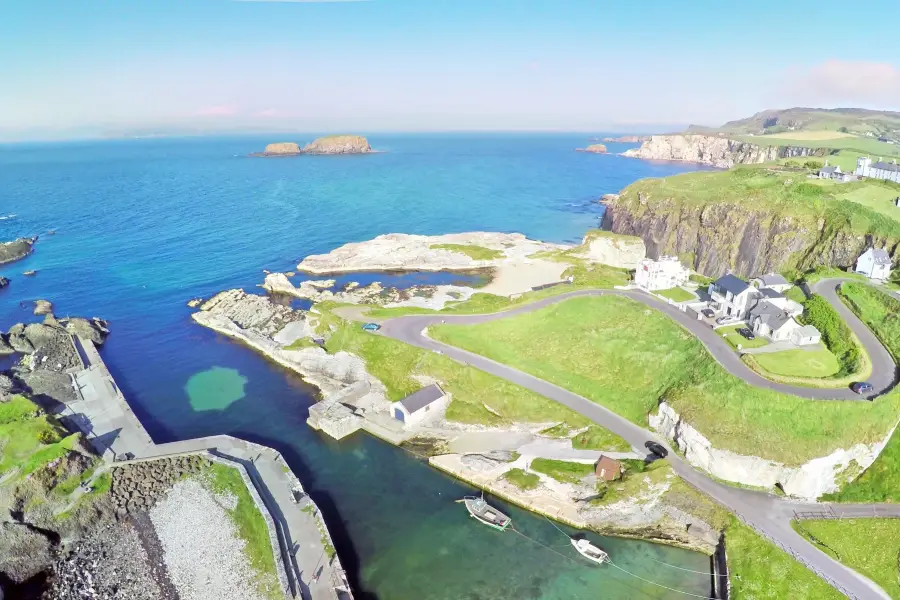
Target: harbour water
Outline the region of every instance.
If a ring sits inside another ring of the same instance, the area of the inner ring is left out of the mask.
[[[305,418],[317,391],[292,374],[270,364],[250,350],[191,323],[185,301],[236,286],[256,291],[265,270],[288,271],[304,256],[390,232],[431,234],[475,230],[516,231],[547,241],[574,242],[598,222],[603,210],[594,200],[643,177],[672,175],[687,167],[573,152],[588,142],[583,135],[370,135],[371,145],[387,152],[368,156],[256,159],[245,156],[280,138],[306,142],[312,135],[167,139],[0,146],[0,216],[16,215],[0,222],[0,241],[26,235],[41,235],[32,257],[0,268],[13,282],[0,293],[0,327],[38,319],[31,314],[33,299],[51,299],[58,315],[98,316],[109,320],[112,334],[101,352],[136,413],[158,443],[224,432],[279,448],[322,509],[360,597],[384,600],[681,598],[709,593],[710,576],[661,565],[705,572],[710,564],[704,555],[639,541],[593,537],[625,569],[664,588],[608,567],[597,567],[579,559],[563,535],[548,520],[496,501],[512,517],[516,528],[543,545],[509,531],[501,533],[474,523],[455,499],[473,491],[402,451],[362,433],[336,443],[307,428]],[[401,280],[405,285],[423,282],[414,273]],[[613,154],[628,146],[608,143]],[[34,269],[38,275],[24,278],[21,272]]]

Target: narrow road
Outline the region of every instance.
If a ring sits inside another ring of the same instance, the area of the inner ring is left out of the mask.
[[[584,290],[547,298],[505,312],[485,315],[417,315],[388,320],[381,329],[381,334],[421,348],[440,352],[451,358],[507,380],[569,407],[623,438],[636,449],[642,449],[647,441],[655,441],[669,447],[665,440],[584,397],[511,367],[473,353],[435,341],[422,334],[427,326],[444,322],[454,324],[475,324],[526,313],[575,297],[613,295],[629,297],[663,312],[694,333],[726,369],[751,384],[810,398],[829,399],[856,399],[855,394],[840,395],[841,390],[826,390],[788,386],[771,382],[750,371],[716,333],[679,310],[642,292],[611,290]],[[714,481],[687,463],[670,448],[669,461],[680,477],[733,512],[745,522],[804,564],[837,589],[853,599],[890,598],[878,585],[832,558],[808,542],[790,527],[795,512],[809,512],[810,505],[777,498],[768,494],[728,486]],[[816,285],[817,289],[834,291],[837,281],[827,280]],[[874,364],[879,351],[887,352],[876,340],[870,351]],[[837,299],[834,308],[846,310]],[[865,329],[864,325],[851,313],[851,318]],[[864,345],[873,340],[859,336]],[[896,369],[891,361],[891,374]]]

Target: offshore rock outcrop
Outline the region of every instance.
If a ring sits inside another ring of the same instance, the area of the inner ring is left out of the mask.
[[[369,153],[373,151],[366,138],[358,135],[332,135],[319,138],[308,144],[304,147],[302,152],[305,154],[333,155],[334,154],[362,154]]]
[[[301,152],[299,145],[293,142],[281,142],[268,144],[262,153],[254,153],[253,156],[273,157],[276,156],[290,156],[299,155]]]
[[[0,264],[12,262],[23,258],[33,252],[33,246],[37,238],[20,238],[13,241],[0,243]],[[0,287],[4,287],[1,283]]]
[[[816,218],[791,214],[788,208],[753,207],[725,202],[704,204],[681,203],[667,198],[650,197],[641,191],[625,190],[619,198],[607,200],[602,227],[618,234],[639,236],[644,240],[649,258],[657,258],[662,255],[676,255],[698,272],[711,277],[718,277],[730,271],[739,276],[748,277],[763,273],[780,271],[785,268],[811,269],[820,266],[850,267],[868,246],[884,248],[893,255],[900,240],[874,233],[863,235],[853,232],[845,219]]]
[[[622,156],[651,160],[681,161],[703,164],[719,168],[730,168],[738,164],[757,164],[783,158],[817,156],[827,156],[838,151],[829,149],[788,146],[765,146],[733,140],[724,137],[696,134],[653,135],[638,148],[625,151]]]
[[[584,148],[579,148],[575,150],[579,152],[592,153],[596,153],[603,154],[607,152],[607,147],[603,144],[596,143],[598,144],[592,144]]]

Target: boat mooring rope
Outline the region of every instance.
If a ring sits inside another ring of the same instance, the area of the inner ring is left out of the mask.
[[[709,594],[704,595],[700,595],[669,587],[647,579],[641,577],[617,565],[610,560],[606,563],[612,566],[631,576],[644,582],[670,591],[689,596],[700,598],[707,600],[709,599]]]
[[[700,574],[708,577],[712,575],[711,571],[701,571],[689,569],[669,564],[658,560],[652,557],[647,557],[656,562],[665,566],[683,571]]]

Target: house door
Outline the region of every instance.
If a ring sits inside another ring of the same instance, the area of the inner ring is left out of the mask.
[[[400,408],[395,408],[394,413],[395,419],[402,422],[405,422],[405,415],[402,410],[398,409]]]

